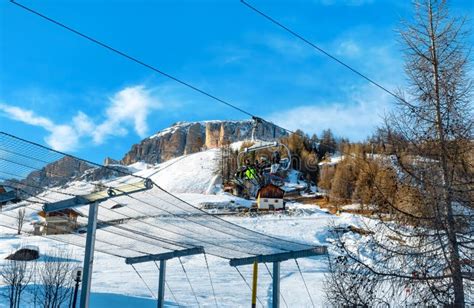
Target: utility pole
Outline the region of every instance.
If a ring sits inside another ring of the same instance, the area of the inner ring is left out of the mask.
[[[94,257],[94,252],[96,232],[97,222],[98,203],[95,202],[89,205],[89,212],[87,233],[86,242],[86,247],[84,259],[84,277],[82,281],[80,308],[89,308],[90,291],[92,276]]]
[[[256,308],[257,295],[257,291],[258,267],[258,262],[256,261],[254,261],[253,266],[253,271],[252,290],[252,295],[251,306],[252,308]]]
[[[74,271],[74,278],[75,284],[73,296],[71,308],[76,308],[77,298],[78,293],[79,285],[82,279],[82,268],[79,268]]]

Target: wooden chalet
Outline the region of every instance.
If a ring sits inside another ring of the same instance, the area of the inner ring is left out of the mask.
[[[285,210],[285,203],[283,198],[285,193],[285,191],[277,186],[272,184],[268,184],[260,188],[257,193],[257,208],[264,210]]]
[[[50,235],[55,234],[62,234],[73,233],[79,227],[77,222],[78,216],[82,216],[82,214],[72,209],[66,209],[59,211],[47,213],[43,211],[39,212],[39,216],[43,217],[44,219],[42,234]]]

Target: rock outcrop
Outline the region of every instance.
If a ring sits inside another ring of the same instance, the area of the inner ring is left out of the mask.
[[[179,156],[198,152],[204,149],[216,148],[221,146],[227,142],[234,142],[252,139],[253,121],[249,120],[247,121],[215,121],[193,122],[189,123],[185,122],[179,122],[164,130],[144,140],[138,144],[133,145],[130,151],[125,155],[121,161],[122,164],[127,165],[140,161],[153,164],[162,162]],[[255,130],[255,139],[264,140],[270,141],[279,139],[287,135],[287,133],[271,123],[264,122],[259,124]]]
[[[92,169],[93,167],[85,162],[69,156],[64,156],[64,157],[54,162],[47,165],[40,170],[31,172],[25,179],[18,181],[11,181],[13,186],[20,188],[25,192],[29,194],[36,194],[49,187],[60,186],[65,184],[73,179],[78,178],[84,174],[86,170]]]

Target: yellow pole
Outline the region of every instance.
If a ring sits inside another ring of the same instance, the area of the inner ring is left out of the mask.
[[[253,272],[252,291],[252,308],[256,308],[257,292],[257,287],[258,269],[258,265],[257,261],[254,261],[253,266]]]

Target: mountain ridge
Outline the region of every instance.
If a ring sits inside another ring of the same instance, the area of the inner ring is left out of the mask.
[[[119,162],[124,165],[129,165],[140,161],[152,164],[161,163],[180,156],[195,153],[207,149],[217,148],[227,143],[231,143],[239,141],[249,140],[253,137],[260,140],[271,141],[287,136],[287,132],[272,123],[264,122],[257,125],[253,134],[254,120],[212,120],[210,121],[186,122],[178,122],[169,127],[164,129],[134,145],[130,149]]]
[[[104,165],[112,166],[112,168],[98,168],[71,156],[67,156],[46,165],[39,170],[31,172],[24,179],[11,181],[17,188],[21,188],[29,194],[36,194],[49,187],[61,186],[72,180],[82,178],[88,181],[96,181],[129,173],[128,166],[138,162],[150,164],[158,164],[185,155],[192,154],[206,150],[218,148],[226,143],[255,139],[271,141],[287,136],[287,132],[268,122],[259,123],[255,128],[253,120],[228,121],[224,120],[209,120],[211,121],[188,122],[177,122],[136,144],[132,145],[130,149],[120,161],[107,157],[104,161]]]

